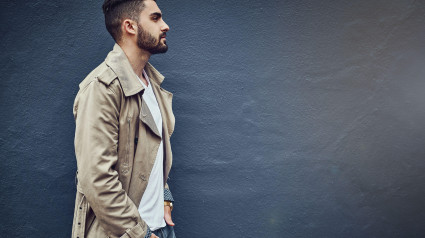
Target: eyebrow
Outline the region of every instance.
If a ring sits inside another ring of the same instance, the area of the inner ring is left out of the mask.
[[[161,16],[163,15],[159,12],[153,12],[155,13],[151,13],[150,16],[155,16],[159,18],[163,17]]]

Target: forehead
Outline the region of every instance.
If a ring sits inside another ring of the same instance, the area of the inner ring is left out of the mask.
[[[145,7],[141,12],[141,16],[150,16],[150,14],[155,13],[161,13],[161,12],[158,6],[155,1],[151,0],[146,0],[144,1]]]

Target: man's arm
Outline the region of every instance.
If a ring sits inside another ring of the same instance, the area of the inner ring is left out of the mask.
[[[137,207],[127,195],[118,179],[118,173],[114,168],[118,160],[118,154],[117,149],[118,141],[119,119],[120,105],[122,97],[121,92],[118,88],[118,80],[114,81],[108,86],[95,79],[86,86],[86,88],[76,97],[79,97],[75,116],[76,122],[75,147],[76,154],[79,173],[78,176],[79,182],[86,198],[94,212],[100,224],[110,237],[144,237],[148,229],[146,224],[140,217]]]
[[[168,183],[166,183],[164,189],[164,200],[167,201],[174,202],[174,200],[171,192],[169,188]]]
[[[164,206],[164,219],[165,221],[168,225],[173,226],[175,225],[172,220],[171,213],[171,207],[169,206]],[[171,192],[167,183],[166,184],[164,188],[164,201],[168,201],[174,203],[174,200],[172,196]]]

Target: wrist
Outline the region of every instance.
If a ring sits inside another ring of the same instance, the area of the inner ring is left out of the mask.
[[[169,201],[164,201],[164,206],[166,206],[170,207],[171,212],[173,209],[173,202]]]
[[[147,227],[147,232],[144,238],[151,238],[152,235],[152,231],[150,229],[148,225]]]

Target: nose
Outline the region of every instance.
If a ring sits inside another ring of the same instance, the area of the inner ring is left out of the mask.
[[[168,32],[170,28],[169,27],[165,22],[164,20],[163,22],[163,26],[161,27],[161,31],[164,32]]]

